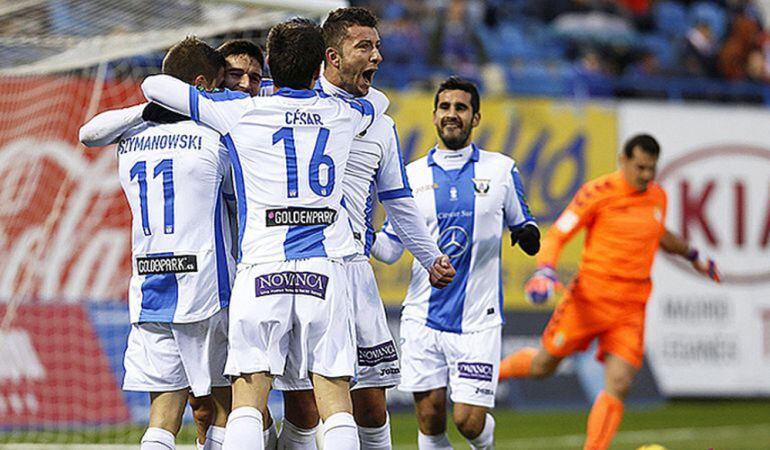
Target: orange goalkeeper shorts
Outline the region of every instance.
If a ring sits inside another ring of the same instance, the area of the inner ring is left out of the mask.
[[[589,299],[585,292],[579,288],[576,280],[570,286],[564,298],[555,310],[542,336],[542,345],[552,356],[564,357],[578,351],[585,351],[596,337],[599,341],[598,360],[603,361],[607,353],[611,353],[639,369],[642,365],[643,359],[644,328],[646,303],[637,301],[625,301],[605,298],[597,299]]]

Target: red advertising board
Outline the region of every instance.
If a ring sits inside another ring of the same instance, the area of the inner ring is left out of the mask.
[[[86,313],[82,306],[74,305],[62,306],[41,305],[37,306],[23,306],[18,309],[12,326],[0,336],[0,425],[14,427],[64,426],[82,424],[93,424],[120,423],[129,421],[129,412],[114,374]],[[0,310],[0,317],[5,315],[6,310],[3,306]]]

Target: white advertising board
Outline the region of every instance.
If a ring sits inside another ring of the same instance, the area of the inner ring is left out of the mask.
[[[659,140],[662,148],[657,180],[668,193],[667,228],[686,238],[701,251],[715,258],[723,274],[723,283],[718,285],[696,274],[685,260],[659,253],[653,269],[654,290],[647,308],[646,341],[647,353],[662,394],[670,396],[770,395],[770,110],[744,107],[718,107],[636,102],[623,102],[617,111],[620,142],[639,132],[650,133]]]

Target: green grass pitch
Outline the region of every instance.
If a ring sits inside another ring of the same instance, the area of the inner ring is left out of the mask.
[[[627,410],[612,450],[635,449],[644,444],[658,443],[669,450],[770,450],[770,399],[745,401],[674,401],[659,407]],[[525,450],[532,449],[553,450],[582,448],[587,411],[536,412],[496,411],[496,450],[508,449]],[[139,426],[109,428],[94,428],[77,432],[30,432],[6,431],[0,432],[0,450],[10,443],[51,443],[44,448],[68,448],[60,444],[91,443],[137,445],[144,430]],[[416,421],[410,413],[398,413],[391,416],[394,448],[398,450],[416,449]],[[185,426],[177,440],[178,446],[194,443],[193,428]],[[450,423],[449,434],[456,449],[469,448]],[[99,448],[110,449],[110,445],[100,445]],[[13,449],[24,448],[14,444]]]

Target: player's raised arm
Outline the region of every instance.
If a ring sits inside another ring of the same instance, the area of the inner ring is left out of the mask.
[[[518,243],[519,247],[526,253],[531,256],[537,254],[540,249],[540,232],[535,219],[530,212],[519,171],[514,163],[511,170],[506,193],[504,209],[505,222],[511,233],[511,245],[514,246]]]
[[[252,105],[252,99],[245,93],[226,90],[221,92],[211,93],[201,91],[190,85],[173,77],[161,74],[147,77],[141,85],[142,90],[146,98],[171,110],[189,117],[193,120],[206,125],[223,134],[227,134],[240,118]]]
[[[145,103],[131,107],[106,111],[96,115],[83,125],[79,131],[79,139],[81,143],[87,147],[95,147],[104,146],[116,143],[119,139],[121,135],[131,128],[142,123],[142,115],[144,108],[148,104]]]
[[[695,248],[689,245],[686,241],[670,231],[666,229],[660,240],[660,246],[665,252],[681,256],[688,260],[696,271],[710,278],[718,283],[721,282],[721,276],[714,260],[703,255]]]

